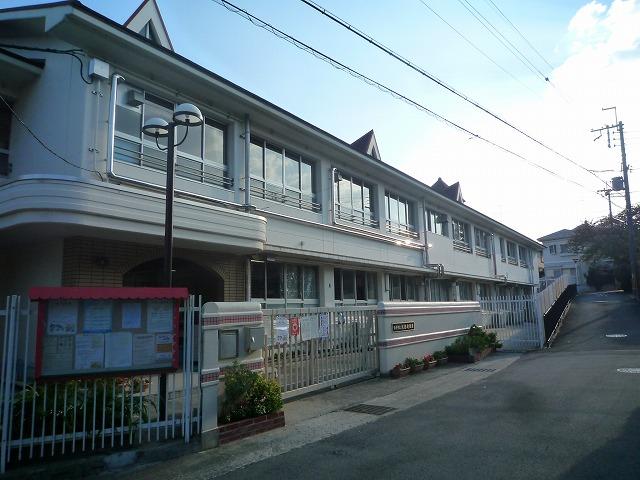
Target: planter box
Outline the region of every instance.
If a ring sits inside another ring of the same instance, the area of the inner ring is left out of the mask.
[[[411,369],[407,368],[394,368],[390,371],[390,375],[395,378],[403,377],[408,375]]]
[[[221,445],[237,440],[258,434],[264,432],[285,426],[285,419],[283,410],[275,413],[253,418],[246,419],[239,421],[226,424],[220,425],[218,429],[219,437],[219,445]]]
[[[437,360],[437,365],[442,366],[442,365],[446,365],[448,362],[448,357],[445,357]]]
[[[480,361],[489,355],[493,351],[491,347],[489,347],[482,350],[480,350],[470,351],[470,356],[474,357],[473,358],[473,362],[477,362]]]
[[[423,364],[418,364],[418,365],[411,367],[410,366],[410,371],[412,374],[421,372],[423,369]]]
[[[468,355],[449,355],[447,360],[453,363],[474,363],[474,357],[470,355],[466,354]]]
[[[491,353],[492,349],[490,347],[483,350],[478,350],[472,351],[470,350],[468,355],[449,355],[448,357],[449,361],[456,363],[474,363],[479,361],[483,359]]]

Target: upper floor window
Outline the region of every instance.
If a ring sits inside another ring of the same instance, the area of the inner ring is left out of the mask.
[[[508,263],[515,265],[519,264],[518,263],[518,259],[517,254],[518,256],[516,245],[515,243],[508,241],[506,242],[507,246],[507,251]]]
[[[549,246],[549,253],[552,255],[556,255],[557,251],[557,246],[554,244],[553,244]]]
[[[456,219],[452,219],[452,228],[453,244],[455,249],[471,253],[470,232],[470,226],[466,223]]]
[[[518,246],[518,250],[520,266],[524,267],[528,267],[529,263],[528,258],[528,252],[526,248],[522,246]]]
[[[334,271],[334,296],[336,303],[343,304],[365,304],[369,303],[373,304],[377,303],[376,274],[373,272],[340,269],[336,268]]]
[[[476,254],[487,257],[491,257],[491,248],[490,243],[491,239],[491,235],[487,232],[477,228],[474,228],[475,236],[475,248]]]
[[[446,214],[437,212],[429,209],[427,212],[427,225],[428,231],[439,235],[448,236],[448,232],[447,223],[448,223]]]
[[[400,275],[395,275],[389,274],[389,294],[390,300],[414,301],[418,299],[418,278],[416,277]]]
[[[0,176],[6,176],[10,174],[9,151],[9,146],[11,127],[11,123],[12,117],[11,112],[4,102],[0,102]]]
[[[379,224],[375,212],[375,207],[373,190],[373,186],[356,177],[351,176],[338,172],[334,181],[335,217],[339,219],[348,221],[376,228]]]
[[[563,254],[569,253],[569,245],[567,244],[561,244],[560,247],[560,253]]]
[[[318,269],[314,266],[290,264],[268,261],[251,261],[251,299],[261,303],[268,308],[315,306],[319,305],[318,281]]]
[[[402,197],[387,191],[385,194],[386,225],[387,231],[394,233],[416,238],[418,235],[413,224],[414,215],[413,204],[406,199]]]
[[[313,163],[304,158],[299,154],[261,139],[252,137],[250,148],[250,169],[252,194],[259,197],[280,202],[300,208],[315,211],[320,211],[320,205],[315,202],[315,180]]]
[[[499,241],[500,253],[501,257],[501,261],[506,262],[506,251],[505,242],[504,238],[500,237]]]
[[[114,158],[118,161],[166,172],[167,152],[162,150],[167,147],[167,138],[162,138],[157,140],[142,134],[143,122],[156,116],[167,120],[172,118],[174,107],[173,103],[145,91],[124,83],[119,83],[117,89],[114,148]],[[225,152],[225,127],[206,117],[204,124],[197,127],[178,126],[176,130],[176,143],[184,139],[176,148],[176,165],[175,172],[178,177],[202,183],[231,188],[234,180],[228,176]]]

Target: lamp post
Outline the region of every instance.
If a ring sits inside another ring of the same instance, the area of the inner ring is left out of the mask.
[[[172,287],[173,240],[173,211],[175,168],[176,157],[175,148],[183,143],[187,138],[189,126],[196,127],[203,124],[203,115],[196,106],[188,103],[184,103],[176,106],[174,110],[172,122],[156,117],[148,119],[143,126],[143,134],[154,137],[158,150],[167,151],[167,162],[165,216],[164,251],[164,284],[168,287]],[[177,126],[185,126],[185,134],[181,141],[175,144]],[[163,148],[159,145],[158,138],[167,138],[167,147]]]

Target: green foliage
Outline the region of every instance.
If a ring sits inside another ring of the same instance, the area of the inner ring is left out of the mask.
[[[483,350],[492,347],[500,348],[502,345],[497,339],[497,335],[492,332],[487,334],[483,328],[473,324],[466,335],[458,338],[450,345],[445,347],[446,355],[468,355],[470,350]]]
[[[447,357],[447,355],[445,351],[440,350],[434,352],[433,356],[435,360],[440,360]]]
[[[425,354],[422,361],[425,365],[434,360],[435,360],[435,357],[431,354]]]
[[[591,265],[586,276],[586,280],[588,285],[594,288],[598,291],[601,291],[605,285],[613,284],[615,280],[613,273],[610,269],[604,268],[601,266]]]
[[[422,361],[416,358],[407,357],[404,362],[404,364],[403,364],[405,368],[409,368],[418,367],[416,366],[422,365]]]
[[[232,367],[225,369],[225,399],[222,406],[220,419],[221,423],[226,423],[264,415],[279,411],[283,405],[280,386],[276,381],[267,379],[262,375],[251,371],[247,367],[236,362]]]

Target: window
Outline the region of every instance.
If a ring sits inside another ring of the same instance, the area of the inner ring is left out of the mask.
[[[528,256],[528,252],[526,248],[522,246],[518,246],[519,262],[521,267],[528,267],[529,265]]]
[[[454,249],[455,249],[469,253],[471,253],[470,236],[470,228],[468,224],[456,219],[452,219],[452,232]]]
[[[429,232],[434,233],[439,235],[448,236],[447,219],[447,214],[441,213],[428,209],[426,212],[427,216],[427,228]]]
[[[317,267],[311,266],[290,264],[268,261],[251,261],[251,299],[262,304],[266,308],[314,306],[319,305],[318,282]]]
[[[475,250],[476,254],[487,257],[491,257],[491,247],[490,243],[491,239],[491,235],[484,231],[474,227],[475,237]]]
[[[557,253],[557,246],[554,244],[549,246],[549,253],[552,255],[556,255]]]
[[[418,299],[418,278],[409,276],[399,275],[393,275],[391,274],[388,276],[389,280],[389,294],[390,300],[403,301],[414,301]]]
[[[366,304],[370,303],[373,304],[377,303],[376,276],[375,272],[370,272],[340,269],[336,268],[334,271],[334,297],[337,304]]]
[[[516,244],[512,242],[508,241],[506,243],[507,247],[507,251],[508,263],[515,265],[517,265],[518,264]]]
[[[461,301],[474,301],[473,288],[473,284],[470,282],[462,281],[457,282],[459,299]]]
[[[11,121],[12,119],[11,112],[3,102],[0,102],[0,176],[6,176],[10,174],[9,151],[9,146],[11,127]]]
[[[262,198],[279,202],[299,208],[315,211],[320,211],[320,205],[316,203],[314,173],[313,164],[297,153],[252,136],[250,147],[250,170],[252,195]]]
[[[506,251],[505,242],[504,238],[501,237],[499,240],[500,251],[501,259],[502,262],[506,262]]]
[[[569,248],[568,244],[561,244],[560,247],[560,253],[563,254],[569,253]]]
[[[372,185],[364,182],[358,178],[350,176],[338,172],[334,181],[335,217],[339,219],[372,227],[376,227],[379,225],[375,213],[373,189]]]
[[[491,296],[491,286],[488,284],[484,283],[480,283],[479,285],[478,283],[478,296],[481,298],[490,298]]]
[[[414,213],[413,208],[413,204],[404,198],[386,191],[385,195],[386,225],[387,231],[398,234],[416,238],[418,235],[413,224]]]
[[[162,171],[166,171],[166,163],[167,153],[157,147],[166,148],[167,138],[155,140],[142,134],[142,124],[151,117],[172,119],[174,104],[143,90],[124,83],[119,83],[117,87],[117,97],[114,142],[114,157],[117,161]],[[197,127],[190,127],[186,136],[186,127],[181,126],[176,129],[176,142],[180,142],[184,137],[184,142],[176,148],[176,176],[201,183],[231,188],[234,180],[228,176],[225,151],[225,126],[205,117],[205,123]]]
[[[450,297],[451,285],[449,281],[443,280],[436,280],[434,279],[429,281],[429,292],[430,296],[429,300],[432,302],[443,302],[450,301]]]

